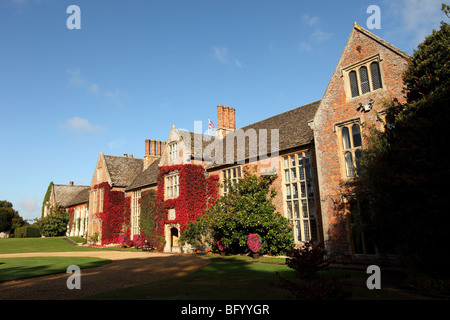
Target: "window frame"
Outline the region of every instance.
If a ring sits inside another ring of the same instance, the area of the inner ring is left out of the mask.
[[[179,178],[179,173],[178,171],[174,171],[164,176],[164,189],[165,199],[174,199],[178,197],[180,193]]]
[[[99,191],[99,197],[98,212],[103,212],[104,198],[104,188],[100,188],[98,189]]]
[[[303,150],[293,153],[291,153],[281,156],[282,187],[284,214],[293,227],[294,237],[295,244],[302,244],[309,241],[319,241],[319,229],[317,198],[317,190],[315,189],[313,155],[311,150]]]
[[[131,224],[131,234],[132,238],[135,235],[140,235],[140,229],[139,222],[141,210],[139,201],[141,197],[141,190],[137,190],[132,192],[131,205],[131,218],[130,216]]]
[[[92,210],[93,208],[92,212],[93,211],[92,213],[94,214],[98,212],[97,209],[98,209],[97,206],[98,201],[97,194],[98,194],[97,191],[99,189],[94,189],[93,192],[93,201],[92,208],[93,206]]]
[[[354,64],[344,67],[341,71],[341,75],[344,79],[344,86],[346,94],[347,100],[351,100],[356,99],[368,94],[384,89],[384,75],[381,66],[382,57],[378,53]],[[374,89],[374,84],[372,76],[372,67],[371,67],[373,63],[378,63],[378,68],[379,82],[381,86],[378,88]],[[361,70],[364,66],[367,72],[369,91],[363,92],[362,88],[361,79]],[[353,96],[350,73],[355,72],[356,81],[358,94]]]
[[[233,185],[236,185],[239,181],[239,180],[243,178],[243,169],[241,165],[237,165],[239,166],[235,166],[224,169],[221,170],[222,185],[221,189],[223,197],[224,196],[228,193],[227,186],[227,180],[229,179]],[[234,170],[236,170],[236,175],[232,175]]]
[[[170,163],[174,163],[177,161],[178,157],[178,142],[176,141],[169,143],[169,161]]]
[[[341,175],[344,180],[354,179],[358,177],[360,173],[358,173],[358,160],[361,157],[356,157],[357,151],[362,152],[363,148],[362,129],[361,121],[360,117],[355,119],[349,120],[334,126],[335,131],[337,135],[339,151],[339,158],[341,170]],[[354,140],[353,128],[356,124],[359,128],[359,145],[355,147]],[[343,135],[344,129],[347,129],[348,131],[349,146],[345,149]],[[351,168],[353,175],[349,175],[348,159],[347,155],[350,154],[351,156],[351,160],[352,168]]]

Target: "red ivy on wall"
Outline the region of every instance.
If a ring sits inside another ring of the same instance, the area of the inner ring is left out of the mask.
[[[68,209],[69,215],[69,228],[68,226],[69,233],[72,229],[75,218],[74,211],[75,211],[74,208],[70,208]]]
[[[157,223],[157,234],[164,237],[164,224],[180,224],[180,233],[185,229],[188,223],[194,221],[205,212],[206,207],[217,198],[217,192],[218,176],[205,177],[203,166],[189,164],[181,165],[164,166],[159,168],[157,196],[156,194],[157,210],[165,210],[156,214],[160,217]],[[165,181],[164,176],[172,172],[178,172],[179,180],[179,195],[175,198],[165,200]],[[175,209],[175,219],[169,220],[168,209]]]
[[[99,189],[103,188],[104,197],[103,202],[103,210],[97,214],[102,221],[102,245],[118,243],[119,234],[123,232],[123,227],[127,228],[126,233],[127,231],[129,235],[130,208],[130,197],[126,198],[123,191],[113,191],[108,182],[104,182],[94,186],[93,189]]]

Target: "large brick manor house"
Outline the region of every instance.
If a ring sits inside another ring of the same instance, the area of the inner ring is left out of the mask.
[[[194,219],[206,205],[200,204],[194,208],[187,199],[194,198],[210,186],[219,185],[218,196],[228,192],[222,183],[227,179],[237,182],[247,168],[257,174],[276,173],[277,177],[272,186],[278,192],[274,202],[278,212],[288,219],[292,224],[295,243],[299,245],[310,240],[325,242],[329,250],[352,257],[376,255],[376,251],[359,227],[363,222],[365,203],[353,197],[351,193],[342,195],[341,183],[357,179],[359,168],[359,158],[364,147],[364,123],[384,128],[383,100],[396,97],[402,102],[403,92],[402,74],[407,68],[410,56],[355,23],[333,74],[321,99],[238,129],[235,126],[235,108],[217,105],[217,127],[215,136],[180,130],[173,125],[166,141],[145,140],[145,153],[142,159],[131,155],[116,156],[99,154],[90,186],[54,185],[48,205],[60,204],[72,213],[68,234],[89,237],[97,232],[100,241],[106,242],[105,225],[108,215],[116,214],[118,199],[126,199],[119,210],[130,210],[129,224],[130,236],[139,235],[140,198],[145,191],[154,190],[163,199],[167,209],[167,214],[161,227],[165,241],[164,252],[179,251],[178,238],[183,229],[183,222]],[[336,201],[344,204],[350,218],[346,220],[343,234],[337,237],[334,229]],[[196,184],[186,183],[188,175],[196,176]]]

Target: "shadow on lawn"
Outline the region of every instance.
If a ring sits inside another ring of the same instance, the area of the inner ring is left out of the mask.
[[[50,262],[48,263],[39,263],[33,266],[33,263],[28,263],[31,265],[26,265],[26,261],[20,264],[10,263],[11,267],[0,267],[0,283],[10,281],[18,280],[23,279],[27,279],[44,276],[60,273],[66,273],[67,267],[71,264],[70,259],[67,263],[63,263],[61,259],[54,264]],[[112,262],[107,260],[102,261],[83,261],[76,264],[81,269],[92,268],[100,266]],[[5,262],[0,262],[0,265],[5,264]],[[25,259],[24,257],[19,259]]]
[[[284,281],[291,281],[297,283],[298,279],[293,270],[283,265],[260,263],[253,263],[257,261],[244,261],[239,258],[228,257],[224,258],[210,258],[204,259],[210,262],[207,265],[195,272],[181,277],[177,277],[124,289],[112,291],[89,297],[86,299],[128,299],[135,300],[139,299],[160,300],[273,300],[282,300],[297,299],[296,295],[290,292]]]

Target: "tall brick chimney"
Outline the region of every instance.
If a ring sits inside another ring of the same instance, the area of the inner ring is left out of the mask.
[[[144,170],[153,162],[161,157],[164,149],[165,143],[164,141],[159,141],[147,139],[145,141],[145,145],[144,166]]]
[[[218,125],[217,132],[219,137],[223,137],[229,132],[234,132],[235,130],[235,109],[233,108],[228,107],[228,106],[219,105],[217,106],[218,116]]]

